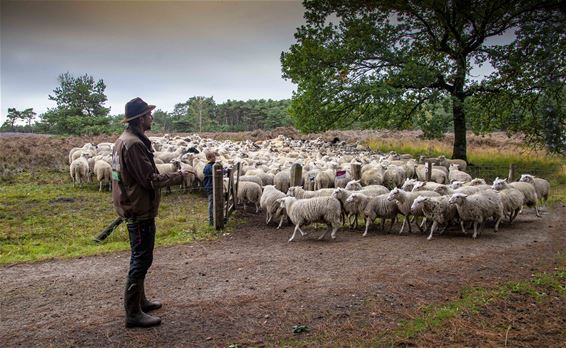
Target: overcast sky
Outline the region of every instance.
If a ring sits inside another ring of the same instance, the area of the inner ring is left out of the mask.
[[[165,111],[172,111],[174,104],[185,101],[192,96],[212,96],[217,103],[232,100],[291,98],[295,86],[281,78],[280,54],[293,44],[295,29],[304,23],[301,1],[117,1],[95,0],[56,1],[0,0],[1,115],[0,124],[4,123],[8,108],[14,107],[19,110],[32,107],[38,115],[56,104],[47,98],[58,85],[57,77],[67,71],[76,76],[90,74],[97,80],[103,79],[106,85],[107,107],[111,107],[111,114],[123,113],[125,102],[137,96]]]

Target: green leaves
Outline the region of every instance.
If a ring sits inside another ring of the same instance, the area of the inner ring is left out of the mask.
[[[476,2],[472,7],[468,2],[438,1],[411,2],[405,1],[362,1],[309,0],[304,2],[307,23],[296,30],[296,43],[281,55],[283,77],[297,84],[297,91],[293,97],[291,112],[296,127],[304,131],[315,132],[351,126],[404,128],[419,127],[430,137],[441,136],[437,125],[448,124],[446,111],[427,114],[421,107],[451,97],[452,116],[455,135],[454,157],[466,158],[466,131],[468,126],[479,132],[489,131],[507,124],[501,117],[520,112],[516,107],[522,98],[532,93],[564,85],[566,38],[564,13],[557,10],[555,1],[523,1],[501,4],[495,1]],[[554,97],[552,119],[562,119],[563,99]],[[486,63],[495,72],[477,76],[474,69]],[[532,140],[542,141],[546,137],[536,136]],[[549,138],[556,139],[557,128]],[[472,97],[478,97],[473,103],[466,100]],[[542,116],[542,108],[533,112]],[[522,131],[534,132],[522,126]],[[507,103],[498,103],[507,98]]]

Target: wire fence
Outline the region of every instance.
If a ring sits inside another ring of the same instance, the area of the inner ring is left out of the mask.
[[[477,166],[471,165],[466,168],[466,172],[474,178],[482,178],[489,184],[493,183],[494,179],[498,177],[501,178],[508,178],[510,171],[510,166]],[[521,176],[521,174],[528,174],[547,179],[556,174],[556,169],[547,167],[541,168],[531,165],[513,165],[513,174],[512,181],[518,180]]]

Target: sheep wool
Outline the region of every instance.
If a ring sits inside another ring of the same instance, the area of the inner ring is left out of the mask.
[[[335,239],[337,231],[340,225],[340,219],[341,211],[340,202],[336,199],[332,197],[317,197],[310,199],[299,200],[293,197],[286,197],[278,200],[282,208],[286,209],[288,215],[291,221],[296,226],[289,242],[293,241],[298,230],[304,236],[305,234],[300,227],[306,224],[317,222],[324,222],[329,226],[329,230],[325,231],[318,239],[322,240],[331,228],[331,238]]]
[[[499,224],[503,216],[503,206],[499,195],[494,190],[487,190],[475,194],[469,195],[461,193],[456,193],[451,196],[449,200],[449,204],[455,204],[457,207],[459,217],[462,231],[465,235],[464,222],[473,222],[474,233],[472,237],[475,239],[478,233],[478,225],[483,224],[488,218],[493,217],[496,221],[494,231],[497,232]]]

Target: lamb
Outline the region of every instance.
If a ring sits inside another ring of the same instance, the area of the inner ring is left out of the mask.
[[[449,174],[448,176],[450,184],[454,181],[470,182],[472,179],[471,175],[463,171],[459,170],[458,165],[454,164],[451,164],[449,168]]]
[[[537,192],[537,197],[543,205],[545,205],[549,195],[550,188],[550,184],[547,180],[540,178],[534,176],[529,174],[522,174],[519,180],[521,182],[526,182],[532,184],[535,188],[536,194]]]
[[[249,202],[254,204],[256,208],[256,213],[259,213],[261,196],[262,196],[262,190],[261,186],[254,182],[249,182],[243,181],[245,182],[239,182],[238,186],[237,197],[239,203],[243,203],[245,212],[246,208],[246,203]]]
[[[171,160],[171,162],[170,163],[160,164],[156,164],[159,174],[175,173],[176,172],[180,170],[181,170],[181,165],[179,160]],[[171,193],[171,191],[170,186],[167,186],[166,191],[167,193]]]
[[[336,232],[340,225],[341,207],[339,201],[332,197],[317,197],[310,199],[299,200],[294,197],[285,197],[277,200],[281,208],[285,209],[291,221],[295,226],[293,234],[289,240],[289,242],[293,241],[298,230],[302,236],[307,235],[299,228],[303,225],[315,222],[323,222],[327,224],[329,228],[319,237],[319,241],[323,239],[330,229],[332,230],[331,235],[332,240],[336,238]]]
[[[503,206],[499,195],[494,190],[487,190],[482,192],[470,195],[467,195],[463,193],[456,193],[451,196],[448,203],[456,205],[460,219],[460,223],[462,231],[465,235],[464,222],[473,222],[474,233],[472,238],[476,239],[478,232],[478,225],[484,223],[489,217],[493,217],[496,220],[494,230],[497,233],[499,224],[503,216]]]
[[[415,199],[411,207],[411,210],[422,210],[427,219],[433,221],[430,232],[427,240],[431,240],[434,232],[439,225],[444,227],[440,234],[442,234],[451,222],[455,221],[458,217],[458,213],[457,208],[453,205],[449,204],[449,197],[445,196],[435,197],[420,196]]]
[[[102,191],[102,187],[104,183],[108,185],[108,190],[111,191],[111,171],[112,173],[111,165],[106,162],[107,161],[101,160],[97,160],[95,163],[94,168],[94,172],[98,181],[99,181],[99,191]]]
[[[405,216],[401,229],[399,233],[400,235],[404,230],[404,228],[408,221],[409,232],[412,232],[411,228],[410,219],[411,215],[417,216],[424,216],[422,212],[412,211],[411,208],[413,201],[419,196],[428,196],[430,197],[439,196],[439,194],[435,192],[429,191],[411,192],[407,192],[398,188],[396,188],[390,192],[387,199],[391,201],[395,200],[398,206],[400,214]]]
[[[386,219],[391,219],[390,231],[395,222],[397,215],[399,212],[398,206],[395,201],[388,200],[388,194],[384,194],[374,197],[369,197],[354,191],[346,201],[349,203],[356,204],[361,206],[365,205],[365,208],[363,212],[366,220],[366,225],[363,237],[367,235],[370,225],[374,222],[377,217],[381,218],[381,223],[380,230],[383,231]],[[366,202],[362,201],[369,200]]]
[[[534,207],[537,217],[541,217],[538,207],[538,199],[535,188],[532,184],[525,182],[517,182],[507,183],[507,179],[500,179],[497,177],[494,182],[492,187],[497,190],[505,189],[511,187],[517,189],[523,193],[524,197],[523,204],[529,207]]]
[[[70,165],[70,175],[73,181],[73,187],[76,187],[77,182],[82,189],[83,182],[88,182],[90,174],[89,169],[88,159],[89,155],[84,152],[82,155],[72,161]]]
[[[522,209],[524,202],[525,197],[523,193],[507,184],[504,180],[498,179],[493,183],[493,189],[499,192],[503,207],[504,214],[509,217],[509,222],[512,223],[515,218]]]
[[[276,202],[278,199],[286,197],[285,193],[282,192],[276,189],[276,187],[272,185],[266,185],[263,190],[262,195],[260,199],[260,208],[266,212],[266,224],[269,224],[273,218],[280,217],[280,221],[278,227],[278,230],[281,226],[286,215],[282,214],[278,215],[279,211],[279,204]]]

